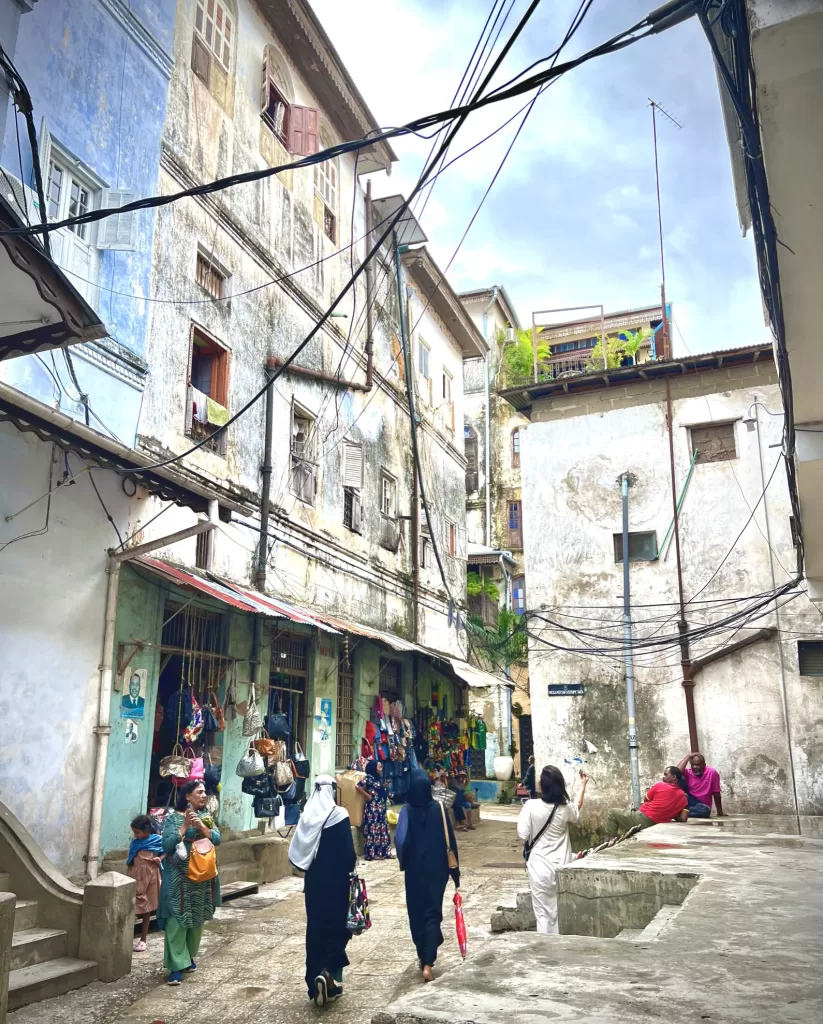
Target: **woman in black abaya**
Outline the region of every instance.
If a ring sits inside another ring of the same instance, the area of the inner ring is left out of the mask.
[[[305,872],[304,891],[307,921],[306,938],[306,980],[309,996],[320,1007],[343,994],[342,977],[343,968],[349,964],[345,949],[350,937],[346,927],[349,903],[349,876],[357,864],[348,812],[335,804],[335,780],[327,775],[320,775],[316,779],[312,795],[305,807],[289,850],[289,859],[293,866]]]
[[[427,773],[419,768],[411,773],[407,803],[402,810],[395,838],[400,867],[405,875],[406,903],[412,937],[418,953],[419,963],[425,981],[432,981],[432,968],[436,960],[438,947],[443,943],[442,930],[442,906],[449,875],[458,889],[460,881],[459,867],[450,868],[448,855],[449,847],[457,858],[457,847],[451,824],[441,810],[442,804],[433,800],[431,783]]]

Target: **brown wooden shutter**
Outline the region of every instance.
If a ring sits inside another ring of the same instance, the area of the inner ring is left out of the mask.
[[[316,108],[292,105],[289,112],[288,139],[288,150],[295,156],[307,156],[314,155],[318,150],[318,126],[319,116]]]
[[[191,64],[192,69],[197,77],[201,79],[208,88],[210,80],[210,75],[211,55],[204,43],[196,33],[193,37]]]

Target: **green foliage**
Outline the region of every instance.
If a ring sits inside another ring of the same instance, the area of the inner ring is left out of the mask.
[[[472,645],[476,652],[490,668],[504,671],[514,666],[526,666],[527,662],[528,642],[521,618],[513,612],[504,609],[499,612],[496,626],[489,628],[485,628],[479,616],[469,615],[467,623],[467,629]]]
[[[470,570],[467,574],[466,592],[469,597],[476,597],[485,593],[494,601],[499,600],[499,589],[493,581],[489,580],[485,580],[477,573]]]
[[[651,337],[653,332],[648,328],[639,328],[636,332],[625,331],[625,340],[618,336],[606,336],[606,359],[608,368],[618,368],[624,355],[634,357],[643,343]],[[597,345],[591,350],[587,363],[587,370],[594,371],[603,368],[603,352],[602,337],[598,337]]]
[[[514,381],[526,378],[533,378],[534,371],[533,341],[531,332],[526,330],[517,330],[516,335],[516,342],[506,345],[503,351],[502,369],[507,380]],[[538,367],[540,373],[540,364],[546,362],[551,354],[549,345],[539,342],[537,347]]]

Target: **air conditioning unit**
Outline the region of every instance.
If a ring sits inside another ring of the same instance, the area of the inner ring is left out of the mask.
[[[505,329],[505,344],[514,344],[516,340],[516,333],[514,327],[510,326]]]

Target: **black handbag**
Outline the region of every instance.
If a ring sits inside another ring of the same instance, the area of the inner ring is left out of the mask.
[[[305,756],[299,743],[295,742],[295,754],[291,761],[292,768],[295,779],[306,780],[310,777],[311,771],[311,766],[309,761]]]
[[[203,718],[203,733],[213,733],[221,731],[220,726],[210,706],[207,704],[201,706]]]
[[[282,713],[277,713],[268,715],[265,722],[266,730],[270,738],[274,740],[287,740],[290,734],[290,728],[287,716]]]
[[[272,789],[268,772],[261,775],[243,778],[241,786],[241,790],[244,794],[249,795],[255,798],[262,797],[267,797],[272,795]]]
[[[258,819],[267,818],[275,818],[279,813],[282,806],[282,801],[280,796],[276,794],[272,796],[255,796],[253,803],[253,807],[254,817]]]

